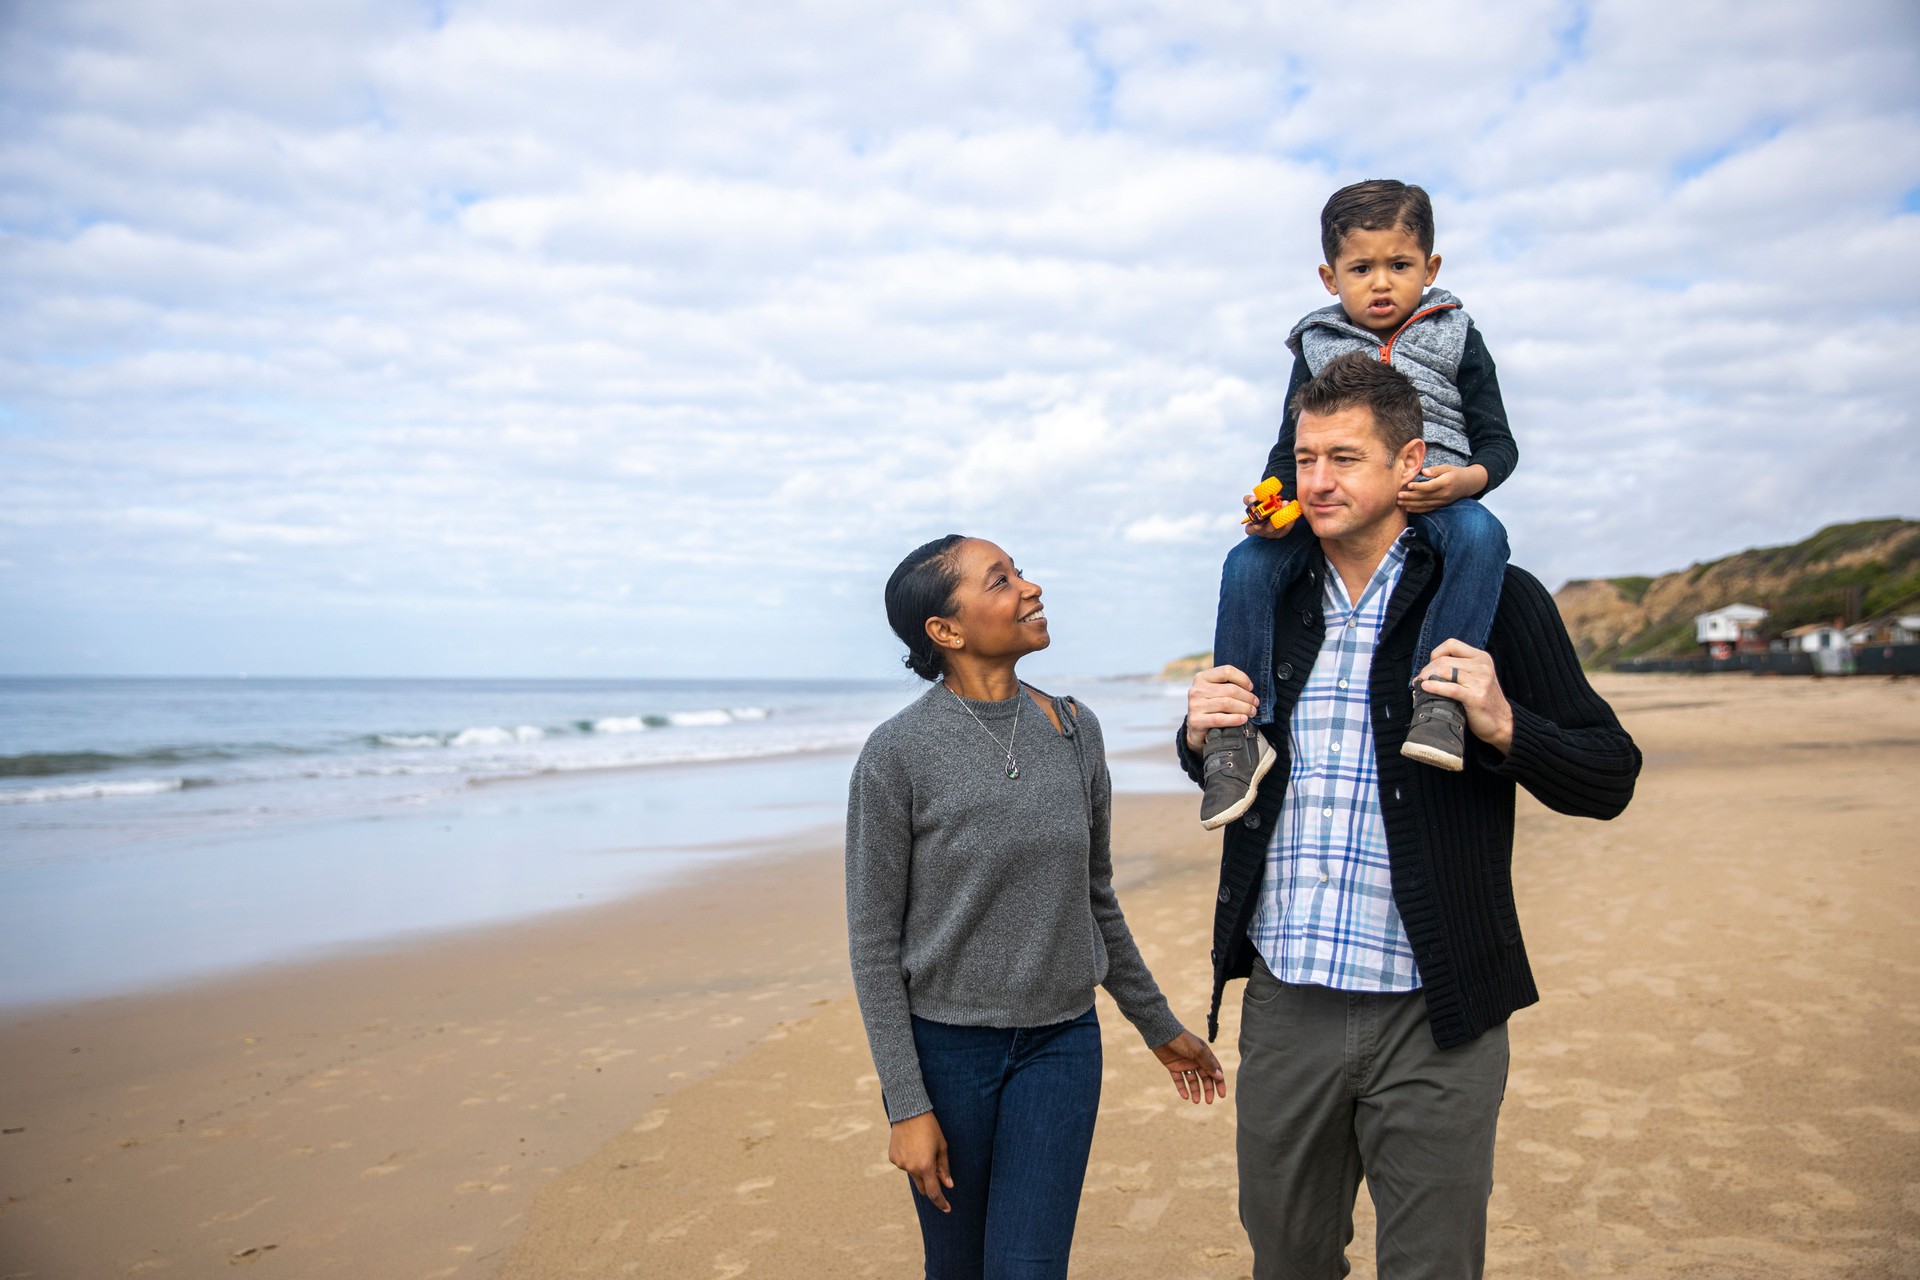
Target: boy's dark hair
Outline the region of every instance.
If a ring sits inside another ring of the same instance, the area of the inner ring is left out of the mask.
[[[1296,415],[1327,416],[1361,403],[1371,410],[1378,436],[1388,450],[1389,458],[1396,457],[1409,442],[1423,437],[1423,415],[1418,391],[1410,379],[1389,364],[1365,352],[1354,351],[1331,359],[1295,396],[1292,407]]]
[[[1434,222],[1430,197],[1421,187],[1392,180],[1367,180],[1341,188],[1330,197],[1321,213],[1321,233],[1326,265],[1336,265],[1339,252],[1346,237],[1355,230],[1378,231],[1404,227],[1419,244],[1424,254],[1431,256],[1434,242]]]
[[[902,662],[918,676],[929,681],[937,680],[944,672],[943,656],[926,631],[927,619],[952,613],[959,576],[952,552],[966,538],[956,533],[927,542],[908,554],[893,571],[885,587],[884,598],[889,625],[909,650]]]

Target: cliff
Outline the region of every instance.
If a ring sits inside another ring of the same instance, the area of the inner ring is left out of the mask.
[[[1840,619],[1850,622],[1920,605],[1920,521],[1889,518],[1833,525],[1796,544],[1750,550],[1655,577],[1640,576],[1569,581],[1554,597],[1584,663],[1597,667],[1628,658],[1696,653],[1693,616],[1734,603],[1752,604],[1771,610],[1761,632],[1767,638],[1804,623]]]

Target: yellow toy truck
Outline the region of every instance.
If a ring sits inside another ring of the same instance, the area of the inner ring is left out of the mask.
[[[1268,477],[1260,482],[1253,491],[1254,502],[1249,507],[1241,523],[1246,524],[1265,519],[1277,530],[1284,530],[1302,515],[1302,510],[1297,500],[1283,500],[1283,484],[1278,478]]]

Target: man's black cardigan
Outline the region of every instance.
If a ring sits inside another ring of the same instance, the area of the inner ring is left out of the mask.
[[[1432,1034],[1441,1049],[1465,1044],[1539,998],[1523,947],[1512,891],[1511,866],[1516,782],[1556,812],[1611,819],[1630,802],[1641,755],[1605,701],[1589,685],[1552,599],[1535,577],[1509,566],[1488,647],[1515,722],[1512,746],[1505,756],[1470,735],[1464,771],[1452,774],[1400,756],[1411,710],[1412,648],[1438,579],[1436,556],[1416,536],[1389,605],[1372,660],[1368,689],[1394,898],[1420,972]],[[1279,755],[1249,813],[1226,828],[1215,917],[1209,1039],[1215,1038],[1224,984],[1250,974],[1255,953],[1248,934],[1266,864],[1268,840],[1290,777],[1288,721],[1324,639],[1322,558],[1316,556],[1275,605],[1275,717],[1266,734]],[[1183,724],[1177,745],[1182,766],[1199,783],[1202,763],[1185,745]]]

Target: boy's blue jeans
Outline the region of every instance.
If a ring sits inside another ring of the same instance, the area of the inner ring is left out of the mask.
[[[1442,561],[1442,578],[1422,625],[1409,678],[1428,662],[1431,650],[1448,637],[1484,649],[1503,585],[1509,552],[1505,528],[1477,499],[1465,497],[1427,514],[1411,516],[1409,520],[1438,552]],[[1265,724],[1273,722],[1273,618],[1283,592],[1319,547],[1303,517],[1284,539],[1245,536],[1227,556],[1223,571],[1214,643],[1214,664],[1235,666],[1251,678],[1259,707],[1251,723]]]
[[[948,1145],[953,1187],[945,1193],[952,1212],[943,1214],[914,1189],[913,1197],[923,1236],[926,1280],[1064,1280],[1101,1091],[1102,1053],[1096,1012],[1092,1008],[1075,1020],[1048,1026],[1009,1029],[952,1025],[913,1017],[912,1026],[925,1087]]]

